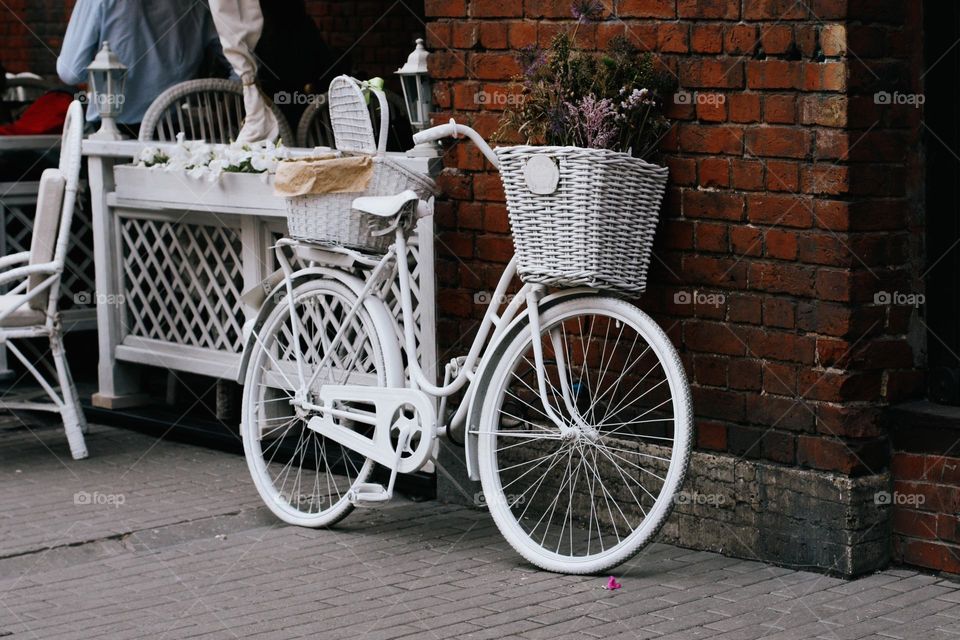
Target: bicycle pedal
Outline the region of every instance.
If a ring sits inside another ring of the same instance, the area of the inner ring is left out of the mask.
[[[352,487],[348,494],[349,501],[356,507],[374,507],[387,502],[392,499],[392,492],[382,485],[375,483],[358,483]]]

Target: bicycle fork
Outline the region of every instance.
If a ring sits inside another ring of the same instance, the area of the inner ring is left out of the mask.
[[[556,329],[550,330],[550,338],[555,356],[561,395],[564,406],[571,418],[566,421],[554,411],[547,389],[548,383],[556,391],[555,387],[547,379],[547,371],[543,353],[539,307],[539,301],[545,295],[546,289],[544,285],[534,285],[528,291],[526,297],[537,379],[538,389],[547,417],[557,426],[563,439],[571,439],[582,436],[595,441],[598,436],[598,431],[584,421],[574,401],[570,383],[571,379],[567,366],[566,348],[561,339],[560,332]]]

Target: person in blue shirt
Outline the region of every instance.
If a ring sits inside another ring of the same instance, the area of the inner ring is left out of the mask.
[[[104,41],[108,41],[111,49],[128,68],[123,109],[118,121],[123,124],[136,126],[140,123],[148,107],[161,92],[173,85],[195,77],[210,49],[218,53],[220,46],[207,3],[194,0],[77,0],[70,18],[57,64],[57,73],[62,81],[72,85],[84,83],[88,78],[86,67],[90,64]],[[87,110],[87,121],[100,119],[95,107],[92,103]]]

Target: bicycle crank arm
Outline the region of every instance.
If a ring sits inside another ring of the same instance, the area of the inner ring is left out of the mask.
[[[423,467],[432,457],[436,435],[436,415],[432,400],[422,391],[403,388],[382,388],[354,385],[324,385],[320,391],[317,404],[303,403],[303,408],[317,413],[307,423],[308,428],[390,469],[403,473],[411,473]],[[350,420],[374,426],[373,436],[369,437],[340,422]],[[399,444],[408,450],[400,455],[393,445],[392,430],[411,433],[410,438],[397,438]],[[351,411],[349,407],[356,404],[374,405],[374,413]]]

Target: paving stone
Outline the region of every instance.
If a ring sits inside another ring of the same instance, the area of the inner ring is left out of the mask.
[[[62,434],[53,428],[36,430],[39,439],[0,432],[0,633],[64,640],[160,638],[202,640],[317,638],[410,639],[481,638],[613,638],[675,640],[791,640],[820,637],[829,640],[960,638],[960,585],[900,567],[851,581],[654,543],[638,557],[614,570],[624,587],[614,593],[603,589],[606,576],[563,576],[538,570],[523,561],[507,545],[486,513],[432,502],[416,503],[400,499],[379,510],[358,510],[333,530],[311,530],[287,526],[273,519],[258,499],[242,457],[94,425],[90,435],[92,457],[80,462],[52,457],[43,445],[62,449]],[[124,505],[102,510],[72,503],[78,490],[125,495]]]

